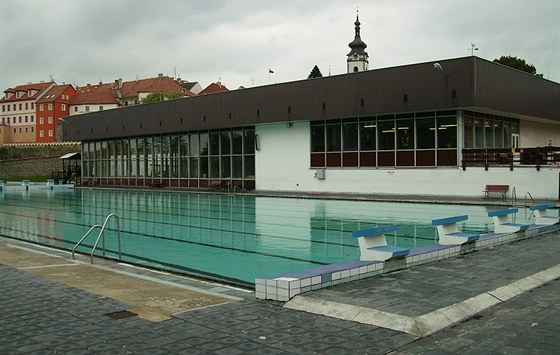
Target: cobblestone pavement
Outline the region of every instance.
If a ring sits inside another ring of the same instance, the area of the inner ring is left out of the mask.
[[[469,319],[424,338],[397,331],[285,308],[283,303],[257,300],[250,296],[231,303],[176,314],[173,318],[160,322],[152,322],[136,317],[117,319],[109,318],[108,313],[129,309],[129,305],[37,276],[24,270],[0,264],[0,354],[200,354],[204,353],[221,354],[271,354],[282,353],[305,354],[378,354],[515,353],[557,353],[560,346],[560,283],[558,279],[473,316]],[[366,306],[411,316],[418,315],[534,274],[560,262],[560,232],[543,236],[404,271],[342,285],[303,295],[312,298],[322,297],[336,302]]]

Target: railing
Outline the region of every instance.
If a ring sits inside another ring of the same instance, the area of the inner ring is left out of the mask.
[[[484,167],[486,171],[491,167],[509,167],[511,171],[516,166],[534,166],[538,171],[544,165],[560,165],[560,147],[548,147],[506,149],[462,149],[462,168],[464,171],[468,167]]]
[[[91,259],[91,263],[93,264],[93,257],[96,249],[99,243],[100,239],[102,239],[103,256],[106,256],[105,237],[104,233],[107,224],[111,217],[115,217],[117,222],[117,229],[118,249],[119,261],[122,257],[121,252],[121,248],[120,227],[119,216],[114,213],[110,213],[106,218],[103,225],[95,225],[90,228],[72,249],[72,256],[75,260],[75,251],[80,244],[84,241],[91,232],[97,228],[101,228],[99,234],[94,244],[90,255]]]

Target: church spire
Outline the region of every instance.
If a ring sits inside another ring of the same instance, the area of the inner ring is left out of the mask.
[[[353,41],[348,44],[351,50],[347,55],[347,65],[348,73],[368,70],[368,55],[365,49],[368,45],[361,40],[360,31],[360,24],[358,11],[357,13],[355,24],[355,36]]]

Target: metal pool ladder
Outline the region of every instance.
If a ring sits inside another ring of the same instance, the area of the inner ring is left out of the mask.
[[[94,253],[96,249],[101,238],[102,238],[103,242],[102,244],[103,252],[104,257],[106,253],[105,242],[105,236],[104,234],[106,226],[111,217],[115,217],[117,222],[118,251],[119,259],[120,261],[121,257],[121,248],[120,227],[119,216],[114,213],[110,213],[105,219],[103,225],[93,225],[84,235],[72,249],[72,256],[75,261],[75,251],[77,248],[95,228],[101,228],[98,236],[93,247],[90,255],[91,259],[91,264],[93,264],[93,259]]]

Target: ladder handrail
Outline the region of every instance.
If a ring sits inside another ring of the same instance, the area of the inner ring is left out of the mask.
[[[73,259],[75,259],[74,251],[96,227],[101,229],[97,237],[91,252],[90,256],[92,265],[93,263],[93,256],[101,238],[103,238],[103,244],[102,242],[103,251],[103,255],[106,256],[105,237],[104,233],[107,224],[111,217],[115,217],[117,222],[117,230],[118,250],[119,260],[122,259],[121,247],[120,226],[120,220],[119,216],[115,213],[110,213],[105,219],[103,225],[96,225],[92,226],[74,247],[72,250]]]
[[[534,199],[530,193],[531,192],[527,192],[525,196],[525,205],[528,206],[530,205],[528,204],[527,203],[527,198],[528,196],[531,200],[533,205],[535,204],[535,200]]]
[[[101,228],[101,225],[97,224],[95,225],[93,225],[83,236],[72,249],[72,257],[75,261],[75,251],[77,248],[86,238],[95,228]]]

